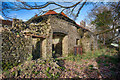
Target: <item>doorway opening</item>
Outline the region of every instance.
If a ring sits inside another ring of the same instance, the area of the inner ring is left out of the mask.
[[[32,54],[33,58],[31,59],[35,60],[41,57],[42,55],[42,49],[41,51],[42,48],[42,44],[41,46],[42,42],[40,39],[41,38],[37,38],[33,37],[32,40]]]
[[[65,40],[64,42],[63,40],[66,34],[58,32],[54,32],[53,35],[53,39],[52,50],[52,54],[53,58],[63,57],[61,56],[63,56],[63,52],[65,52],[63,47],[64,47]]]

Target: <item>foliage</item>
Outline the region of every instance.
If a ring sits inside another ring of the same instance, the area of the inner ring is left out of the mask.
[[[96,29],[101,30],[109,29],[111,27],[109,25],[112,23],[113,19],[112,20],[112,15],[111,11],[107,10],[104,10],[101,12],[96,13],[95,17],[96,16],[95,20],[91,22],[91,23],[96,25]]]
[[[111,11],[106,7],[101,7],[103,8],[98,7],[95,11],[93,11],[95,18],[93,21],[90,22],[96,26],[97,33],[98,32],[99,32],[103,31],[107,29],[111,29],[110,28],[113,23],[113,18],[112,11]],[[108,33],[104,33],[106,34],[99,35],[99,39],[104,42],[102,43],[105,44],[108,38],[109,40],[111,37]],[[110,37],[109,38],[109,36],[110,36]]]
[[[119,19],[119,15],[120,11],[119,13],[120,9],[119,11],[120,7],[119,9],[120,5],[119,2],[117,3],[109,3],[95,7],[89,14],[92,20],[91,21],[91,25],[92,23],[95,27],[95,34],[99,35],[98,36],[98,38],[100,41],[101,42],[105,45],[105,44],[109,44],[114,41],[114,40],[118,35],[117,36],[118,32],[115,30],[120,28],[118,27]]]

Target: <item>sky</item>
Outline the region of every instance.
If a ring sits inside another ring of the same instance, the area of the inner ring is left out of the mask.
[[[34,0],[34,2],[46,2],[50,1],[59,2],[74,2],[72,1],[77,2],[80,0]],[[118,2],[120,0],[87,0],[87,2]],[[16,0],[0,0],[4,2],[10,1],[11,2],[16,2]],[[29,2],[33,2],[33,0],[23,0],[21,1]]]
[[[1,16],[0,14],[0,19],[5,19]]]
[[[38,15],[39,11],[37,10],[21,10],[17,11],[12,11],[7,14],[7,16],[14,17],[12,18],[22,19],[23,21],[27,21],[28,20],[34,16],[35,16],[37,12]],[[75,22],[79,24],[81,20],[83,20],[87,18],[87,14],[93,7],[93,5],[89,4],[90,5],[85,5],[81,10],[79,15],[75,21],[77,21]],[[47,8],[45,8],[46,10],[50,8],[51,10],[52,7],[58,7],[56,6],[52,6],[51,8],[51,6]],[[61,4],[66,6],[66,4],[62,2],[58,2]],[[61,10],[54,10],[58,13],[60,13]],[[38,4],[43,4],[46,2],[38,2]],[[2,18],[6,19],[3,15],[3,18],[0,13],[0,18],[1,18],[4,19]],[[68,17],[69,15],[65,13]],[[73,18],[71,17],[70,17],[71,19]],[[29,3],[32,4],[34,3]],[[67,6],[69,6],[68,4]]]
[[[38,15],[39,11],[37,10],[21,10],[17,11],[12,11],[7,14],[7,16],[9,16],[13,18],[22,19],[23,21],[27,21],[28,20],[34,16],[35,16],[37,12]],[[92,8],[93,10],[93,5],[91,4],[87,4],[89,5],[85,5],[81,10],[79,15],[75,21],[76,23],[80,24],[81,20],[89,19],[88,18],[87,16],[88,14],[91,10]],[[50,6],[46,8],[45,9],[45,10],[55,8],[53,7],[58,7],[56,6]],[[64,6],[69,6],[68,4],[66,5],[66,4],[62,2],[58,2]],[[44,0],[45,2],[36,2],[41,5],[42,3],[43,5],[46,1],[47,0]],[[1,19],[6,19],[4,16],[3,18],[1,13],[0,16]],[[59,11],[61,10],[56,10],[57,13],[61,12]],[[68,14],[64,13],[71,18],[73,18],[68,15]],[[34,2],[30,2],[31,6],[33,3]],[[10,0],[10,1],[14,1],[12,0]],[[76,2],[71,2],[74,3]],[[9,0],[7,0],[8,2]],[[29,1],[30,1],[31,0],[29,0]],[[76,12],[75,11],[75,13],[76,13]],[[4,1],[5,1],[5,0],[4,0]]]

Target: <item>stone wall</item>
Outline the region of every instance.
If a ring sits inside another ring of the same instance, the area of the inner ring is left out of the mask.
[[[16,65],[17,65],[22,62],[30,58],[31,56],[30,52],[31,54],[31,49],[30,45],[31,47],[30,43],[31,45],[31,40],[29,38],[25,38],[25,36],[20,32],[18,33],[20,34],[18,34],[14,32],[13,31],[15,30],[10,31],[9,29],[4,29],[2,32],[2,66],[4,70],[11,68]]]
[[[52,40],[53,32],[50,25],[50,19],[46,19],[48,20],[44,20],[42,21],[37,23],[33,23],[29,24],[29,26],[27,34],[29,34],[29,33],[36,36],[41,36],[39,37],[37,38],[40,39],[41,43],[40,41],[41,46],[41,50],[39,54],[41,54],[41,57],[44,59],[53,57],[52,56]],[[37,44],[35,43],[34,43],[33,46]],[[33,54],[38,55],[36,53]],[[34,38],[31,39],[34,40]]]
[[[66,53],[74,53],[74,48],[76,45],[80,45],[83,49],[83,52],[88,52],[94,50],[95,50],[99,47],[97,47],[97,42],[96,35],[95,37],[93,33],[89,31],[85,31],[82,29],[81,28],[77,29],[73,24],[62,19],[59,19],[55,17],[51,17],[51,22],[50,23],[52,27],[54,33],[55,32],[60,32],[65,34],[69,37],[68,38],[66,42],[64,40],[63,42],[65,43],[62,43],[66,45],[65,46],[67,45],[68,46],[63,48],[66,48],[64,49],[68,48],[68,52]],[[66,44],[67,42],[68,44]]]
[[[23,22],[22,21],[17,19],[13,19],[13,22],[12,27],[3,28],[1,32],[2,38],[2,64],[3,70],[6,70],[13,67],[14,66],[15,66],[22,62],[26,60],[31,60],[32,58],[32,53],[31,55],[32,51],[32,44],[31,40],[32,41],[31,37],[28,36],[27,39],[24,33],[22,31],[26,29],[27,27],[27,25]]]
[[[66,45],[65,46],[64,48],[68,48],[68,52],[65,53],[69,54],[67,53],[73,53],[74,51],[74,47],[76,44],[76,40],[79,39],[80,39],[80,37],[78,33],[77,34],[77,29],[74,25],[73,27],[73,23],[72,25],[71,23],[66,21],[62,19],[59,19],[55,17],[51,17],[51,22],[50,23],[52,27],[54,33],[55,32],[60,32],[66,34],[68,39],[66,40],[65,38],[66,42],[66,43],[62,43]],[[69,44],[66,44],[67,42]],[[63,42],[65,42],[64,40]]]
[[[89,32],[85,32],[83,38],[82,36],[81,42],[83,49],[84,52],[87,52],[95,50],[98,48],[97,45],[97,40],[95,39],[96,37],[92,34],[94,33]]]

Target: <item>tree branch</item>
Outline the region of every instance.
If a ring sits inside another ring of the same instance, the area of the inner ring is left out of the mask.
[[[41,9],[46,7],[52,4],[56,5],[62,8],[71,8],[77,5],[83,1],[84,0],[82,0],[73,5],[68,7],[60,5],[54,2],[48,2],[43,5],[36,6],[32,6],[32,7],[26,4],[26,2],[20,2],[23,4],[29,7],[29,8],[24,7],[20,9],[32,10],[30,9]]]
[[[104,31],[94,34],[97,35],[103,34],[109,32],[113,30],[120,29],[120,26],[118,26],[118,27],[110,29],[108,29]]]
[[[79,9],[76,16],[77,18],[79,14],[81,9],[82,9],[85,4],[87,0],[86,0]]]

